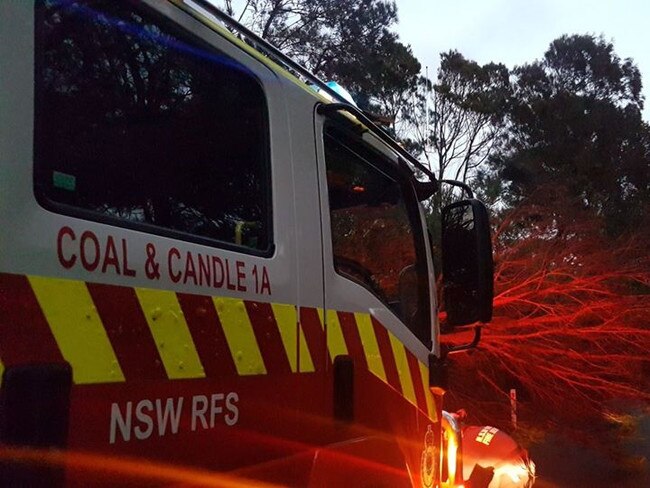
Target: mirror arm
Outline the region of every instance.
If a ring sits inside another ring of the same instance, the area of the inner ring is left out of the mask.
[[[431,352],[429,355],[429,387],[434,394],[443,395],[448,387],[448,368],[447,357],[451,354],[467,350],[476,348],[480,341],[482,325],[476,325],[474,328],[474,339],[469,343],[456,346],[451,346],[447,344],[440,344],[440,352],[437,356]]]
[[[439,183],[443,183],[458,187],[462,189],[467,193],[469,199],[470,198],[474,198],[474,195],[472,191],[470,186],[460,181],[452,180],[439,180]]]
[[[481,337],[482,325],[475,325],[474,328],[474,335],[473,339],[470,343],[453,346],[446,346],[444,349],[445,355],[448,355],[476,348],[480,341]]]

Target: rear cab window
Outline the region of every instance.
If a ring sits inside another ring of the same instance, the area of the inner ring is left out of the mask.
[[[135,8],[133,3],[104,0],[77,2],[71,1],[36,0],[34,185],[37,198],[45,208],[61,213],[184,240],[260,255],[272,254],[271,195],[267,105],[262,86],[248,68],[151,14]]]

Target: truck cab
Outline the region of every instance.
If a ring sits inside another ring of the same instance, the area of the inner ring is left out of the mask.
[[[421,202],[439,185],[428,171],[360,111],[203,0],[135,1],[10,0],[0,3],[0,324],[0,484],[35,486],[191,486],[208,482],[215,486],[461,486],[460,428],[443,418],[443,359],[448,350],[441,347],[432,253]],[[469,198],[443,211],[446,296],[451,323],[487,322],[491,308],[491,259],[486,212],[477,201]]]

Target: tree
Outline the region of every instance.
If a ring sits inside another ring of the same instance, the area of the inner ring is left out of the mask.
[[[650,238],[648,222],[638,231],[619,236],[614,242],[602,233],[602,218],[593,216],[588,209],[573,207],[574,220],[581,226],[558,237],[554,218],[529,200],[500,220],[494,239],[495,267],[494,319],[485,328],[479,354],[451,356],[455,362],[450,389],[451,403],[468,408],[475,421],[500,424],[506,428],[509,418],[509,390],[516,387],[520,402],[520,418],[523,424],[548,432],[554,430],[605,447],[611,438],[603,433],[610,430],[611,420],[629,412],[637,405],[648,405],[650,401],[650,357],[647,352],[650,347],[650,257],[647,252],[647,243]],[[544,189],[547,197],[569,207],[570,195],[552,187]]]
[[[377,0],[248,0],[239,11],[235,9],[231,1],[225,0],[221,5],[227,12],[323,79],[336,80],[353,93],[362,108],[380,112],[389,121],[397,120],[407,97],[406,93],[415,85],[421,66],[409,47],[402,44],[395,33],[390,30],[397,20],[397,9],[393,1]]]
[[[366,54],[362,63],[354,62],[343,63],[338,66],[338,74],[334,77],[339,80],[355,94],[355,98],[360,107],[369,112],[383,116],[383,125],[388,126],[395,136],[399,137],[404,135],[404,121],[412,104],[412,98],[418,87],[419,74],[421,70],[421,66],[419,62],[413,55],[410,47],[403,45],[394,33],[388,33],[375,49]]]
[[[231,2],[225,1],[226,11],[287,54],[301,62],[315,73],[328,74],[334,64],[359,54],[359,50],[364,53],[381,41],[388,34],[390,26],[394,24],[397,18],[397,10],[394,2],[383,0],[357,0],[350,2],[339,0],[248,0],[237,16]]]
[[[403,111],[406,126],[401,135],[409,149],[422,156],[439,180],[451,179],[470,183],[478,174],[477,169],[482,166],[495,148],[503,130],[503,121],[510,90],[509,73],[505,65],[492,63],[481,65],[466,58],[455,50],[441,54],[441,61],[435,84],[423,76],[418,82],[417,91],[411,92],[412,102],[409,111]],[[440,249],[441,223],[441,208],[454,199],[453,187],[442,185],[441,189],[425,205],[429,229],[432,235],[434,248]],[[434,252],[434,269],[441,270],[440,252]]]
[[[620,445],[612,441],[612,426],[637,407],[650,405],[649,378],[650,315],[650,263],[647,252],[650,167],[649,129],[642,119],[641,76],[631,60],[621,60],[614,52],[612,44],[592,36],[564,36],[553,42],[542,60],[516,68],[512,73],[513,91],[506,107],[504,136],[477,173],[483,196],[502,203],[495,207],[495,293],[493,321],[484,328],[480,354],[452,357],[456,364],[450,387],[450,403],[470,407],[475,421],[497,423],[508,429],[510,388],[516,388],[520,402],[520,420],[528,427],[544,432],[556,431],[610,450]]]
[[[436,170],[439,179],[457,179],[465,182],[474,175],[475,170],[488,159],[503,129],[503,120],[510,90],[508,69],[502,64],[489,63],[482,66],[475,62],[467,59],[457,51],[450,51],[442,54],[435,85],[428,80],[422,80],[420,96],[412,118],[415,147]]]
[[[514,91],[508,115],[508,140],[491,161],[495,176],[508,183],[506,196],[509,203],[514,204],[534,194],[536,188],[555,185],[566,186],[572,199],[571,203],[588,209],[596,215],[604,216],[609,230],[615,235],[639,220],[650,195],[650,130],[640,117],[643,106],[641,75],[631,59],[622,60],[615,53],[612,43],[590,35],[566,35],[552,42],[542,60],[515,68]],[[559,222],[565,222],[566,216],[560,211],[555,215]]]

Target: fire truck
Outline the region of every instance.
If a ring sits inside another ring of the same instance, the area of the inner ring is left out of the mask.
[[[2,0],[0,8],[0,486],[377,486],[453,487],[522,486],[532,483],[531,466],[511,438],[494,427],[465,427],[460,416],[443,411],[446,356],[476,346],[492,309],[492,261],[487,210],[462,183],[441,181],[344,96],[204,0]],[[441,346],[432,251],[422,204],[443,184],[459,185],[467,197],[442,209],[443,294],[448,325],[477,325],[472,343]]]

